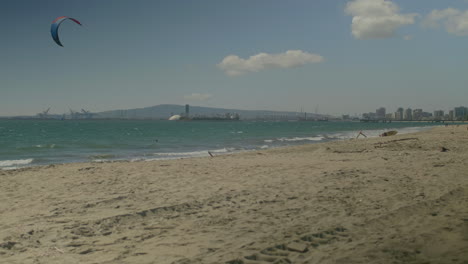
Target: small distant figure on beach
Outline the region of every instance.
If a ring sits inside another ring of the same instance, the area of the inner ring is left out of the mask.
[[[214,156],[209,150],[208,153],[211,157],[215,157]]]
[[[367,137],[362,131],[362,129],[358,134],[356,138],[356,139],[359,138],[360,134],[361,135],[367,138]]]

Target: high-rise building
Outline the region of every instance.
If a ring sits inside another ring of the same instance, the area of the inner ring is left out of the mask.
[[[404,112],[404,120],[410,121],[413,120],[412,115],[412,110],[411,108],[407,108]]]
[[[436,110],[435,112],[434,110],[434,115],[433,115],[436,120],[442,120],[444,117],[444,111],[442,110]]]
[[[461,106],[459,107],[455,107],[454,111],[455,117],[456,120],[460,120],[464,119],[467,114],[468,116],[468,109],[465,107]]]
[[[450,110],[449,113],[449,120],[454,120],[455,119],[454,110]]]
[[[420,119],[421,121],[423,110],[421,109],[414,109],[413,112],[413,117],[412,115],[413,120],[419,121]]]
[[[363,119],[370,120],[375,120],[376,118],[376,113],[370,112],[369,113],[365,113],[362,115]]]
[[[189,117],[189,108],[190,110],[189,104],[186,104],[185,107],[185,116],[188,117]]]
[[[386,109],[383,107],[381,107],[377,109],[376,112],[376,117],[380,119],[381,119],[385,118],[386,114]]]
[[[422,115],[421,113],[422,118],[426,120],[433,117],[433,114],[428,112],[422,112]]]
[[[404,112],[403,108],[400,107],[400,109],[399,107],[395,113],[395,120],[401,120],[399,121],[403,120],[404,114]]]

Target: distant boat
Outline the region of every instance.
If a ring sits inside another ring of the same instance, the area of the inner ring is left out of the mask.
[[[172,116],[167,120],[172,121],[177,121],[181,119],[181,116],[179,115],[174,115]]]

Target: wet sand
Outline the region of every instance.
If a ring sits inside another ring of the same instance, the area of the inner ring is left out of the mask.
[[[221,156],[164,161],[140,162],[80,163],[31,168],[12,171],[0,171],[0,263],[18,264],[61,263],[121,263],[156,264],[224,263],[468,263],[468,131],[466,126],[449,126],[423,132],[389,137],[339,141]],[[449,151],[440,152],[443,146]]]

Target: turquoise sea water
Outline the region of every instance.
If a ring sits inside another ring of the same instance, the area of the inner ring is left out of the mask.
[[[388,130],[397,130],[401,133],[415,132],[434,125],[429,123],[383,123],[335,122],[308,122],[218,121],[202,121],[182,122],[160,121],[83,120],[77,121],[68,120],[64,121],[54,120],[0,120],[0,169],[10,169],[19,167],[72,162],[118,160],[147,160],[176,158],[200,156],[207,156],[209,151],[216,154],[262,149],[291,145],[313,143],[339,139],[354,138],[361,129],[367,136],[377,136],[381,133]]]

